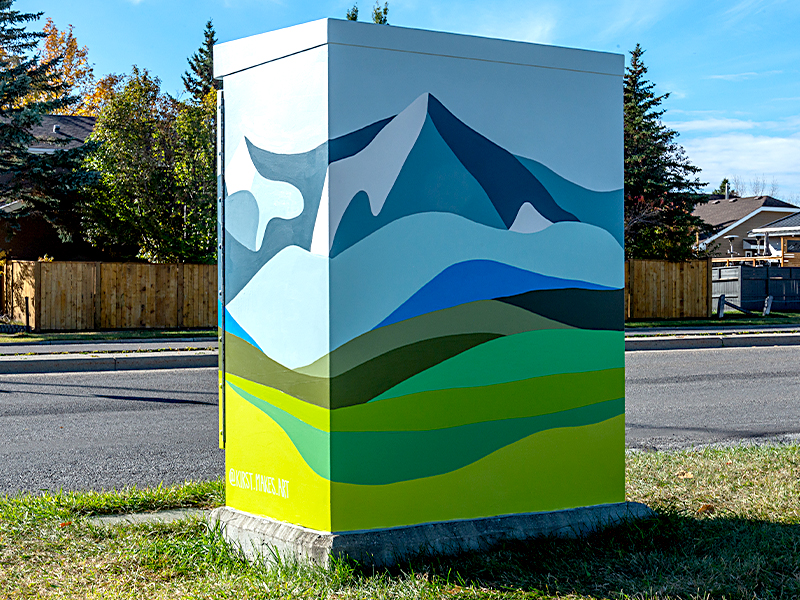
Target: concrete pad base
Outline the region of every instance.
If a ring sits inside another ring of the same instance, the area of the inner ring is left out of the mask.
[[[423,551],[439,554],[452,554],[465,550],[477,550],[490,547],[504,540],[517,540],[543,536],[577,537],[599,529],[626,521],[654,516],[653,511],[642,503],[624,502],[556,511],[444,522],[386,529],[339,533],[317,531],[224,507],[217,508],[210,514],[210,523],[221,527],[228,542],[240,548],[250,560],[262,557],[268,561],[278,555],[283,559],[316,563],[327,567],[332,556],[346,556],[367,564],[381,566],[393,564],[410,555]]]
[[[99,526],[111,526],[119,524],[136,524],[157,522],[164,523],[168,523],[179,520],[194,518],[206,519],[209,511],[201,509],[190,509],[185,509],[163,510],[154,512],[126,514],[118,515],[105,515],[90,517],[87,519],[91,524]]]

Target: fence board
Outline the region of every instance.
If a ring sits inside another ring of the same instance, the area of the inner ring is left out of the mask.
[[[692,261],[681,263],[653,260],[632,260],[626,263],[625,291],[626,305],[626,319],[704,318],[711,315],[711,296],[710,292],[711,264],[709,260]]]
[[[217,269],[215,265],[156,265],[131,263],[61,262],[8,261],[2,273],[2,295],[5,305],[0,307],[15,320],[25,323],[25,303],[27,298],[31,328],[38,330],[76,330],[137,328],[214,327],[217,321],[216,310]]]

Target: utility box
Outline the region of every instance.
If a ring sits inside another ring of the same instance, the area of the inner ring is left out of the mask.
[[[226,499],[228,511],[321,532],[343,534],[622,503],[624,499],[624,449],[623,56],[619,55],[337,20],[322,20],[215,46],[215,77],[223,81],[220,104],[221,192],[221,318],[222,439],[226,454]]]

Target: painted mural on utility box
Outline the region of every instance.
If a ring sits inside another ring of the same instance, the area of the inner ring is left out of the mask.
[[[528,115],[529,107],[500,104],[503,94],[492,81],[464,78],[470,68],[496,70],[496,80],[514,76],[507,65],[452,58],[329,43],[225,77],[225,346],[227,502],[230,507],[319,530],[340,532],[560,509],[624,501],[624,371],[621,152],[621,60],[618,75],[568,71],[560,89],[553,87],[551,69],[517,65],[529,81],[508,83],[548,97],[552,111],[595,111],[595,115]],[[520,120],[517,115],[579,126],[587,118],[620,136],[570,139],[574,132],[565,126],[557,146],[516,131],[509,144],[492,136],[492,122]],[[366,66],[359,90],[336,82],[343,63],[356,71],[371,60],[353,61],[352,51],[392,66],[392,86]],[[598,164],[574,165],[566,154],[582,143],[594,144]],[[484,96],[492,111],[462,102],[465,95]],[[575,93],[574,81],[581,82],[584,104],[558,100]],[[608,157],[620,167],[608,176]]]

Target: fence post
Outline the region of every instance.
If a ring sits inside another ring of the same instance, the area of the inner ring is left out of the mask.
[[[42,263],[38,261],[34,263],[34,285],[33,308],[33,329],[38,331],[41,330],[44,320],[44,312],[42,309],[42,290],[43,286],[42,275]]]
[[[708,311],[707,315],[709,318],[713,316],[713,262],[711,258],[707,258],[706,275],[707,291],[706,289],[707,299],[707,303]]]
[[[102,320],[102,271],[100,262],[94,262],[94,309],[92,330],[97,330],[101,328]]]
[[[181,263],[177,263],[177,279],[176,292],[177,298],[176,302],[177,306],[177,314],[176,325],[178,329],[183,328],[184,318],[184,280],[185,264]]]

